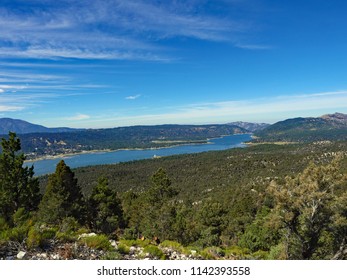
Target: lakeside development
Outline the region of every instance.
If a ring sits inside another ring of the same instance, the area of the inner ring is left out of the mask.
[[[109,150],[103,150],[87,151],[82,153],[57,155],[45,157],[42,159],[30,160],[25,162],[26,166],[34,165],[36,175],[41,175],[53,172],[57,163],[63,158],[70,166],[74,168],[83,166],[105,164],[109,164],[128,161],[161,157],[180,154],[195,153],[203,152],[213,150],[221,150],[236,147],[240,147],[245,146],[245,142],[251,139],[250,134],[238,134],[236,135],[232,135],[211,139],[207,139],[205,143],[188,143],[176,145],[165,146],[165,147],[144,148]]]
[[[189,145],[213,144],[214,143],[208,141],[210,139],[198,141],[191,140],[181,141],[176,140],[172,141],[152,141],[153,143],[158,144],[173,144],[171,145],[167,145],[145,148],[127,148],[113,149],[115,150],[109,149],[91,150],[87,150],[77,151],[73,153],[71,152],[63,153],[54,155],[50,155],[40,156],[36,158],[33,158],[25,160],[25,162],[34,162],[42,160],[58,159],[62,159],[74,156],[82,155],[86,154],[90,154],[107,153],[121,151],[137,151],[154,150],[177,147],[187,145]],[[220,137],[221,138],[224,136]]]

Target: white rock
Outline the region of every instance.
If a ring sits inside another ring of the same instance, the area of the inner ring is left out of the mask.
[[[118,245],[117,247],[117,244],[115,240],[110,240],[110,242],[111,246],[115,247],[117,250]]]
[[[17,259],[23,259],[25,257],[26,253],[27,252],[21,251],[17,254]]]
[[[129,248],[130,253],[131,251],[133,254],[136,250],[136,247],[132,246]]]

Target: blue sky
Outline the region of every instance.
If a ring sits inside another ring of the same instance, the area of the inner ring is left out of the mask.
[[[234,121],[273,122],[292,117],[303,116],[318,116],[326,113],[347,112],[347,0],[304,0],[277,1],[273,0],[164,0],[0,0],[0,117],[16,118],[51,127],[61,126],[94,128],[163,123],[195,124],[225,123]]]

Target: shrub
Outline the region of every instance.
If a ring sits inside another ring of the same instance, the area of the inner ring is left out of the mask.
[[[6,230],[8,230],[9,227],[7,223],[6,224],[6,220],[2,217],[0,217],[0,232]]]
[[[26,238],[28,233],[29,227],[28,225],[22,225],[13,228],[9,228],[0,232],[0,240],[9,241],[16,241],[21,243]]]
[[[269,252],[267,251],[260,250],[258,251],[257,251],[253,253],[252,252],[252,257],[253,255],[254,259],[259,260],[264,260],[268,259],[269,255]]]
[[[149,245],[144,248],[144,253],[147,253],[151,255],[152,257],[163,260],[167,258],[166,257],[164,253],[156,246],[152,245]]]
[[[240,247],[238,246],[232,246],[234,247],[227,248],[225,251],[225,257],[229,259],[237,259],[235,260],[244,259],[249,259],[250,257],[249,252],[250,254],[249,249]]]
[[[174,241],[164,240],[160,245],[161,248],[170,248],[180,253],[186,254],[188,253],[189,255],[190,251],[183,247],[180,243]]]
[[[271,260],[283,260],[287,259],[286,246],[282,243],[279,244],[275,246],[271,247],[270,251],[268,255],[268,259]]]
[[[211,260],[219,259],[225,256],[225,252],[221,248],[217,247],[206,247],[201,253],[201,256],[204,258],[202,259]]]
[[[137,238],[137,234],[135,229],[133,228],[127,228],[125,229],[124,230],[124,234],[123,232],[122,238],[126,240],[133,240]]]
[[[29,230],[27,238],[26,243],[29,249],[30,248],[43,247],[47,245],[49,240],[54,238],[56,235],[57,229],[55,228],[40,228],[37,226],[31,226]]]
[[[95,236],[90,236],[82,238],[80,241],[80,243],[84,244],[89,247],[92,248],[104,250],[108,251],[112,249],[112,247],[107,236],[105,235],[93,235]]]
[[[129,246],[127,246],[127,245],[123,243],[119,243],[117,249],[119,253],[124,255],[125,254],[129,254],[130,250]]]
[[[25,208],[19,208],[13,215],[13,221],[16,226],[24,224],[26,220],[27,220],[29,216],[27,210],[26,212]]]
[[[60,225],[60,227],[59,231],[62,232],[70,232],[77,231],[80,227],[79,223],[78,222],[75,218],[71,217],[67,217],[63,219]]]
[[[59,241],[66,242],[73,242],[77,240],[77,234],[73,232],[57,232],[55,238],[59,240]]]
[[[43,242],[42,240],[42,236],[39,230],[34,226],[32,227],[31,227],[28,233],[28,237],[27,238],[26,243],[29,249],[33,248],[40,247]]]

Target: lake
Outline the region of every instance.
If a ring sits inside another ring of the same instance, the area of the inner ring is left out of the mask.
[[[120,150],[108,152],[102,152],[88,153],[50,159],[46,159],[30,162],[26,162],[25,165],[28,166],[34,165],[34,171],[36,176],[53,173],[59,161],[63,159],[68,166],[74,168],[93,165],[110,164],[129,161],[153,158],[158,157],[182,154],[197,153],[209,151],[223,150],[232,148],[245,147],[244,142],[251,140],[251,134],[239,134],[235,135],[224,136],[220,138],[210,139],[208,144],[190,144],[157,149],[129,150]]]

